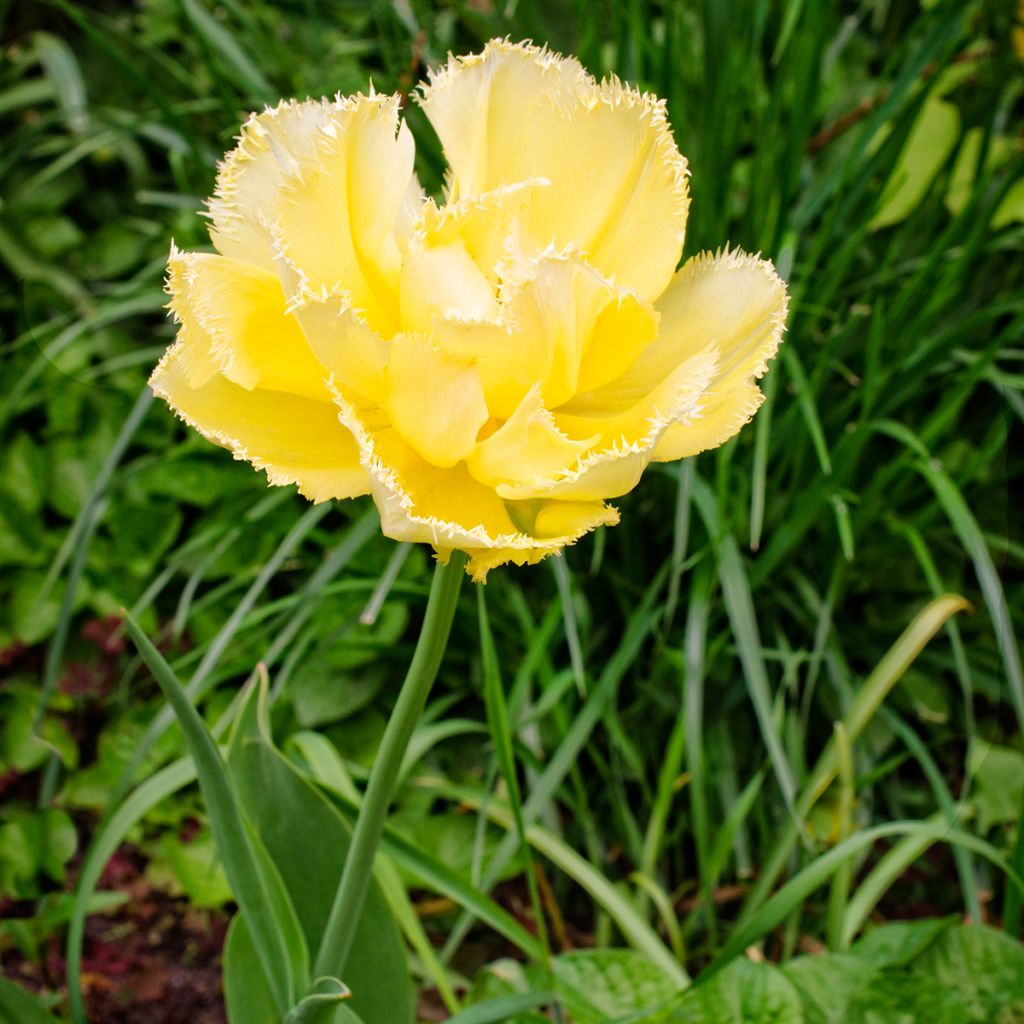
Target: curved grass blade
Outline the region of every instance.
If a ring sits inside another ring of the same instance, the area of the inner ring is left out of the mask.
[[[448,1019],[448,1024],[501,1024],[515,1019],[525,1013],[553,1004],[557,1001],[557,995],[553,992],[540,990],[519,995],[498,997],[468,1008]]]
[[[962,845],[983,857],[1004,872],[1013,885],[1024,892],[1024,881],[992,845],[972,835],[952,828],[943,820],[936,823],[907,821],[899,821],[876,826],[853,835],[810,863],[788,882],[733,931],[720,953],[701,976],[701,982],[721,970],[726,964],[767,934],[803,903],[808,896],[828,880],[839,867],[853,857],[869,848],[879,839],[900,835],[931,842],[945,842]]]
[[[854,743],[892,689],[925,646],[951,615],[969,609],[970,605],[961,596],[947,594],[934,599],[915,617],[865,681],[842,719],[842,723],[850,742]],[[765,899],[785,867],[794,846],[800,840],[797,827],[791,820],[764,861],[760,876],[748,897],[739,921],[740,928],[748,922]],[[836,777],[838,762],[836,746],[833,739],[823,752],[802,791],[797,804],[798,819],[803,820]]]
[[[582,887],[610,916],[631,946],[664,971],[683,988],[690,984],[689,976],[661,939],[618,888],[564,841],[546,829],[534,824],[527,826],[527,839],[532,846]],[[476,790],[451,784],[440,779],[419,779],[417,784],[430,791],[465,804],[478,810],[490,820],[508,831],[514,837],[515,821],[511,809],[505,804]]]

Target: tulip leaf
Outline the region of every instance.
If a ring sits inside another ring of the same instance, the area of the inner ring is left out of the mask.
[[[286,1017],[284,1024],[349,1024],[361,1020],[345,1003],[351,996],[349,989],[335,977],[319,978],[314,987],[313,992],[304,998]]]
[[[243,808],[277,867],[293,902],[307,945],[312,951],[319,947],[350,842],[351,830],[337,810],[273,745],[266,716],[266,681],[252,687],[239,708],[228,756],[228,769]],[[413,1019],[412,990],[401,936],[381,890],[373,881],[342,982],[353,992],[346,1006],[368,1024],[401,1024]],[[232,1018],[249,1023],[243,1015]]]
[[[58,1020],[45,1007],[40,1001],[10,981],[0,978],[0,1024],[58,1024]]]
[[[308,973],[308,949],[289,895],[272,859],[244,813],[217,746],[184,689],[163,658],[129,614],[125,613],[125,626],[142,657],[154,675],[180,723],[197,771],[213,834],[231,890],[252,931],[256,950],[267,977],[277,1010],[286,1010],[305,986]]]
[[[223,953],[223,986],[229,1024],[280,1024],[281,1016],[277,1010],[249,930],[241,914],[236,914],[229,925]]]

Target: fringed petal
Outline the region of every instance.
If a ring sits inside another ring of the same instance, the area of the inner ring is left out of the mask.
[[[450,59],[445,67],[433,73],[422,91],[421,104],[439,136],[451,168],[451,200],[477,196],[510,184],[544,178],[551,185],[534,193],[524,214],[526,227],[539,249],[577,244],[600,272],[652,301],[667,286],[682,251],[688,203],[686,163],[675,145],[662,101],[628,87],[612,77],[599,84],[576,61],[524,43],[491,40],[480,54]]]

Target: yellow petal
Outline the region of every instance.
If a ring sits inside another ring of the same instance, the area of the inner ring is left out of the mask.
[[[607,281],[574,252],[547,252],[535,258],[511,260],[504,265],[501,297],[502,321],[481,323],[453,321],[436,325],[438,344],[447,350],[476,359],[490,411],[501,419],[510,417],[530,390],[539,382],[544,405],[552,410],[572,398],[582,382],[602,381],[633,361],[656,334],[657,317],[651,305]]]
[[[316,292],[344,289],[350,293],[353,308],[361,312],[373,329],[387,338],[399,328],[398,292],[401,256],[395,228],[406,218],[410,184],[413,177],[414,144],[407,127],[398,121],[398,96],[375,96],[350,98],[316,134],[314,145],[300,167],[284,177],[276,194],[274,231],[279,270],[289,297],[304,289]]]
[[[312,353],[297,323],[288,313],[278,277],[254,265],[215,254],[171,252],[169,263],[170,306],[191,340],[203,335],[206,343],[185,345],[179,357],[193,387],[203,384],[217,369],[235,384],[247,389],[259,387],[330,401],[330,395],[324,385],[325,371]]]
[[[473,261],[493,285],[499,284],[499,264],[515,249],[521,248],[520,225],[524,211],[536,189],[549,187],[551,182],[541,178],[510,184],[479,195],[467,196],[438,206],[431,200],[427,200],[420,209],[417,233],[431,245],[443,245],[460,241]]]
[[[512,416],[491,435],[479,443],[467,460],[467,466],[474,477],[487,485],[513,484],[544,479],[574,467],[580,457],[598,438],[572,440],[559,431],[550,412],[544,407],[539,387],[534,387],[523,400]]]
[[[421,458],[395,429],[388,427],[370,432],[351,408],[343,407],[343,420],[354,423],[356,436],[362,448],[363,460],[372,477],[372,492],[380,514],[383,532],[392,539],[431,543],[436,547],[467,549],[490,546],[499,541],[515,544],[519,534],[508,514],[504,503],[493,490],[475,481],[463,464],[441,469]]]
[[[454,357],[474,360],[490,412],[501,420],[510,417],[528,392],[548,375],[552,361],[552,343],[548,336],[538,331],[524,331],[516,320],[503,318],[498,320],[466,321],[451,319],[437,325],[435,339],[437,346]]]
[[[505,564],[532,565],[553,554],[559,555],[564,547],[572,545],[587,533],[601,526],[614,526],[619,520],[618,510],[601,502],[568,502],[552,501],[545,504],[537,515],[534,530],[536,538],[531,546],[517,546],[473,550],[466,570],[476,582],[485,582],[489,570]]]
[[[653,391],[633,406],[621,412],[606,414],[602,408],[576,408],[571,404],[554,413],[555,423],[562,432],[573,437],[584,437],[597,433],[600,439],[571,471],[527,484],[499,485],[496,490],[502,497],[519,500],[545,497],[590,501],[621,496],[636,486],[644,470],[655,455],[659,442],[673,424],[687,421],[700,414],[701,403],[717,365],[717,353],[713,345],[680,366]]]
[[[248,460],[255,468],[265,470],[270,484],[298,484],[300,492],[312,501],[358,496],[369,491],[369,477],[359,462],[359,450],[352,435],[338,420],[337,409],[331,403],[259,388],[247,390],[216,374],[198,388],[191,385],[185,369],[187,340],[181,339],[167,351],[150,379],[150,386],[183,420],[213,442],[231,450],[236,459]]]
[[[687,422],[673,424],[668,427],[656,446],[652,461],[665,462],[686,458],[719,446],[734,436],[753,416],[763,402],[763,395],[758,387],[750,382],[744,382],[709,397],[700,415]]]
[[[303,292],[290,308],[323,372],[332,376],[334,384],[350,397],[363,403],[382,405],[386,394],[385,371],[389,352],[388,345],[375,334],[351,308],[347,293]]]
[[[168,305],[178,326],[178,367],[192,387],[200,387],[220,372],[220,366],[212,353],[210,336],[199,322],[192,304],[188,299],[190,288],[188,277],[191,269],[191,264],[172,242],[165,288],[170,297]]]
[[[392,424],[408,445],[434,466],[450,467],[470,454],[476,445],[477,436],[489,416],[479,375],[472,360],[450,355],[437,348],[428,335],[401,334],[392,339],[386,375],[387,396],[383,406]]]
[[[650,300],[658,296],[670,279],[682,250],[688,201],[685,163],[673,140],[662,102],[611,79],[598,84],[574,61],[532,46],[493,39],[481,54],[450,59],[423,90],[421,103],[441,140],[452,171],[451,199],[480,195],[507,184],[541,178],[552,183],[532,196],[525,212],[527,228],[539,249],[577,243],[599,271]]]
[[[444,244],[432,245],[415,238],[407,244],[401,274],[401,313],[403,329],[407,331],[432,331],[438,319],[454,316],[463,319],[488,319],[497,315],[497,303],[493,287],[467,251],[460,238]]]
[[[575,501],[549,501],[544,503],[536,518],[533,531],[535,536],[543,538],[564,537],[571,536],[575,539],[599,525],[615,524],[618,520],[618,511],[598,501],[587,502]]]
[[[627,416],[660,390],[687,360],[694,359],[711,342],[718,351],[718,361],[701,403],[700,414],[670,425],[656,447],[655,460],[672,461],[720,445],[738,432],[760,406],[761,394],[754,381],[765,371],[778,346],[784,327],[788,299],[785,285],[769,262],[736,251],[717,255],[703,254],[692,259],[680,270],[657,306],[661,316],[659,337],[618,380],[588,394],[577,396],[565,410],[568,415],[578,411],[589,417],[585,423],[559,422],[564,431],[587,430],[601,413]]]
[[[491,567],[511,561],[523,565],[557,552],[596,526],[618,522],[618,510],[599,502],[533,502],[528,513],[516,508],[516,520],[529,520],[531,533],[524,532],[510,514],[510,505],[500,499],[493,489],[474,480],[463,463],[443,469],[424,461],[391,426],[371,426],[366,415],[338,393],[336,397],[342,422],[350,428],[359,447],[361,460],[371,479],[371,492],[380,515],[383,533],[393,539],[431,544],[444,562],[452,550],[465,550],[472,554],[468,570],[474,579],[483,580]]]
[[[274,217],[277,194],[286,175],[295,174],[310,157],[320,133],[344,107],[345,101],[339,100],[283,101],[275,107],[250,116],[242,128],[237,147],[220,163],[214,194],[207,205],[212,222],[210,232],[214,245],[223,255],[251,263],[271,272],[275,271],[274,249],[270,226]]]
[[[716,254],[704,253],[686,262],[656,306],[661,315],[659,336],[621,377],[602,388],[573,400],[574,407],[624,411],[651,393],[683,363],[713,342],[721,354],[715,390],[729,389],[738,381],[761,377],[778,346],[784,326],[787,303],[786,287],[769,262],[737,251]]]

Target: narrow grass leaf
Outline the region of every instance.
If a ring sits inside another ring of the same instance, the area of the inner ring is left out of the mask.
[[[772,697],[749,583],[735,537],[724,529],[714,494],[705,482],[698,477],[695,484],[694,497],[718,556],[721,586],[749,693],[765,744],[771,757],[772,766],[790,814],[796,818],[795,798],[796,788],[795,775],[786,755],[772,716]]]
[[[855,742],[903,674],[951,615],[969,609],[969,605],[961,596],[947,594],[934,599],[914,618],[861,687],[842,719],[842,723],[851,743]],[[740,926],[744,925],[766,897],[782,872],[799,837],[797,828],[791,821],[765,856],[759,878],[748,897],[740,918]],[[838,753],[833,739],[822,753],[801,793],[797,806],[800,819],[804,819],[835,778],[838,767]]]

